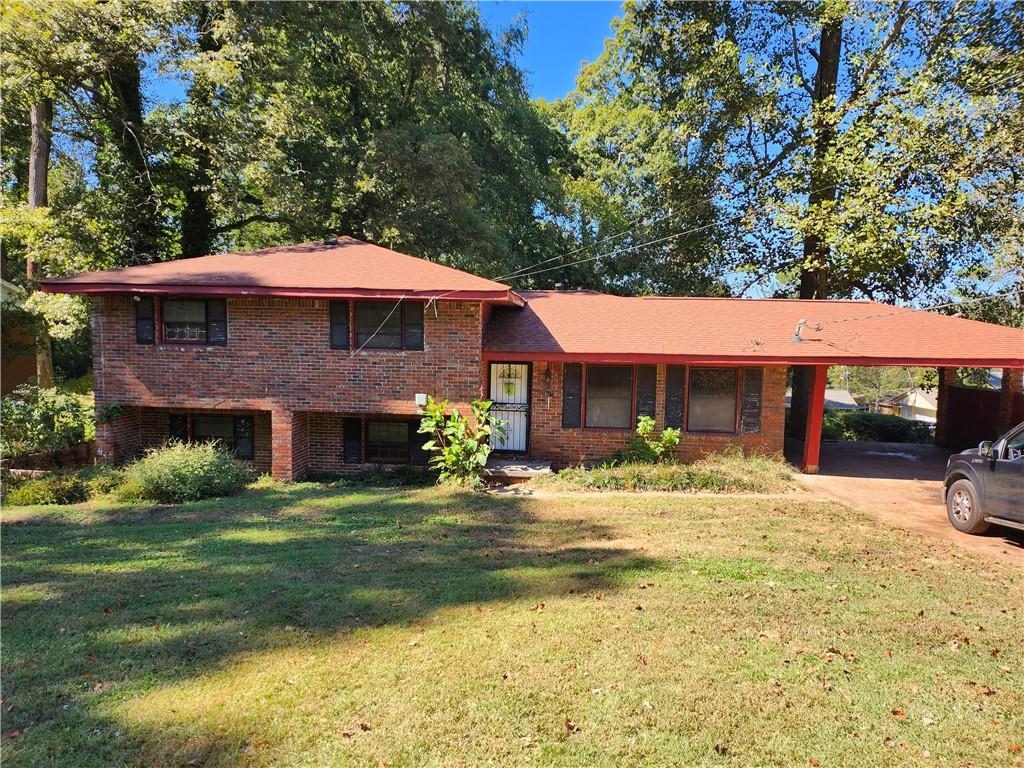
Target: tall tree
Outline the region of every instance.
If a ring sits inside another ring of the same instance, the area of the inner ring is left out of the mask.
[[[48,181],[52,134],[53,106],[52,99],[41,95],[30,107],[31,143],[30,148],[28,174],[28,206],[30,210],[44,209],[48,208]],[[53,387],[54,377],[51,340],[44,322],[38,322],[36,332],[36,376],[38,386],[46,388]],[[30,256],[26,261],[26,276],[31,281],[37,278],[35,261]]]

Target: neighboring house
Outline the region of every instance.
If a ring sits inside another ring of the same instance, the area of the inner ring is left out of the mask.
[[[937,391],[928,389],[916,388],[903,393],[899,395],[886,398],[879,403],[879,412],[900,416],[906,419],[935,424],[937,420]]]
[[[6,280],[0,280],[0,303],[2,307],[3,321],[0,327],[0,389],[0,395],[6,395],[19,386],[28,383],[36,374],[35,337],[32,327],[20,305],[25,295],[22,288]]]
[[[838,389],[826,388],[825,393],[825,410],[851,410],[862,411],[867,410],[865,406],[858,404],[853,396],[848,389]],[[787,389],[785,396],[785,404],[788,409],[791,404],[791,398],[792,394],[791,389]]]
[[[329,241],[153,264],[46,281],[43,290],[91,295],[96,408],[117,404],[121,416],[97,427],[97,454],[118,461],[170,438],[193,440],[219,438],[259,469],[284,479],[316,472],[346,472],[371,464],[425,462],[417,429],[422,398],[427,393],[463,409],[475,398],[488,397],[510,429],[499,449],[562,465],[608,457],[628,443],[640,414],[683,431],[678,457],[685,460],[735,444],[748,451],[782,452],[787,365],[810,365],[823,390],[824,372],[830,364],[978,365],[1024,367],[1024,334],[1014,330],[910,310],[894,310],[888,320],[858,320],[893,308],[871,302],[625,297],[582,291],[514,291],[506,285],[346,237]],[[805,465],[812,472],[818,461],[809,451]],[[904,331],[909,317],[914,343]]]

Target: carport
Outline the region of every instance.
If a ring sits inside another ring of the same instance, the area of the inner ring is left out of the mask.
[[[792,417],[804,424],[804,438],[799,465],[802,471],[811,475],[819,471],[827,373],[831,365],[937,367],[939,374],[938,403],[935,444],[960,449],[983,439],[992,439],[1002,430],[1024,420],[1024,330],[905,308],[890,308],[858,314],[849,305],[842,314],[817,317],[812,313],[826,307],[820,303],[808,303],[807,316],[799,321],[792,338],[794,348]],[[1001,389],[995,392],[958,386],[956,370],[963,367],[1003,369]],[[880,305],[865,303],[865,310],[877,309]]]

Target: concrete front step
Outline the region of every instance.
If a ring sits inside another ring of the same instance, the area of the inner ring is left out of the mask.
[[[550,462],[536,461],[521,459],[501,459],[491,458],[483,469],[482,474],[484,478],[497,481],[507,480],[512,481],[526,480],[538,476],[552,473]]]

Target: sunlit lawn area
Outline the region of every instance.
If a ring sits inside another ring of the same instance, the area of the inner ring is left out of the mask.
[[[653,495],[491,496],[436,489],[339,490],[313,484],[262,486],[231,499],[166,508],[138,508],[95,502],[71,508],[10,508],[3,512],[3,756],[5,765],[104,766],[327,765],[820,766],[1020,766],[1024,739],[1024,589],[1017,574],[947,546],[920,541],[845,509],[800,497],[753,498]]]

